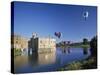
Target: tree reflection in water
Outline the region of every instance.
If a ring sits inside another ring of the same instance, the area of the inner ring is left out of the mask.
[[[88,48],[84,47],[86,48],[83,48],[83,54],[86,55],[88,54]]]

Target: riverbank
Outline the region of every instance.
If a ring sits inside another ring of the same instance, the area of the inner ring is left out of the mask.
[[[89,58],[79,61],[75,61],[62,67],[63,68],[59,68],[58,71],[62,71],[71,70],[76,70],[89,69],[96,69],[97,67],[97,61],[96,57],[87,57]]]
[[[66,48],[90,48],[90,45],[85,45],[81,44],[83,45],[75,45],[63,46],[59,46],[57,47]]]
[[[90,48],[90,45],[78,45],[76,46],[69,46],[72,48]]]

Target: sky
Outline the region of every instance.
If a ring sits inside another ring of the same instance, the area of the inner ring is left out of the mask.
[[[81,41],[84,39],[82,38],[87,38],[89,40],[94,36],[97,34],[97,7],[95,6],[87,6],[71,5],[54,4],[37,3],[25,2],[14,2],[14,33],[19,34],[25,37],[30,38],[31,38],[33,32],[36,32],[39,37],[43,37],[50,36],[56,38],[54,39],[59,39],[53,34],[56,32],[60,32],[62,33],[61,40],[70,41],[68,40],[75,42]],[[87,17],[85,21],[85,19],[83,15],[84,12],[88,12],[88,17]]]

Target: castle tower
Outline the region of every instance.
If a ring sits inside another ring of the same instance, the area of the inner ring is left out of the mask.
[[[37,33],[33,32],[32,34],[32,38],[36,38],[37,37]]]

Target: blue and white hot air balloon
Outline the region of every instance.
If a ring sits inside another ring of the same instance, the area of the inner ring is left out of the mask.
[[[83,12],[83,16],[85,20],[86,21],[89,15],[89,13],[90,12],[87,11]]]

